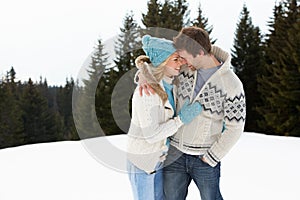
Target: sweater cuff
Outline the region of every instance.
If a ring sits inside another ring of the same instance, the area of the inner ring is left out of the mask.
[[[205,160],[211,167],[214,167],[221,161],[215,157],[210,151],[207,151],[203,156]]]
[[[175,116],[177,117],[174,117],[175,122],[177,126],[177,128],[179,128],[183,125],[185,124],[181,121],[181,120],[179,116]]]

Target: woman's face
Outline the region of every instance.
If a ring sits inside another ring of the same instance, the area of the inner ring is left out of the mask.
[[[186,61],[180,57],[178,53],[176,52],[171,55],[166,64],[164,74],[169,77],[171,77],[179,75],[181,67],[184,64],[186,64]]]

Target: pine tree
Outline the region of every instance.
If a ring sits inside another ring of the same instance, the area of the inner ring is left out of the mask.
[[[300,101],[299,103],[300,95],[300,25],[299,21],[300,17],[300,11],[299,2],[295,0],[290,3],[289,7],[288,16],[288,20],[290,20],[292,25],[288,31],[287,46],[283,50],[286,66],[286,68],[282,70],[287,78],[282,81],[287,87],[287,92],[283,94],[289,104],[289,116],[284,125],[289,127],[289,136],[300,136],[300,121],[299,117],[300,111]]]
[[[295,135],[299,136],[299,95],[299,87],[300,83],[299,72],[299,36],[299,11],[299,7],[296,0],[287,0],[275,5],[273,22],[270,23],[270,33],[268,36],[266,43],[266,54],[267,62],[265,71],[261,79],[259,79],[260,86],[259,90],[261,93],[265,102],[264,105],[259,108],[259,112],[263,115],[263,120],[260,121],[260,126],[265,128],[270,131],[267,132],[280,135]]]
[[[142,14],[142,23],[147,27],[158,27],[161,20],[161,14],[162,4],[157,0],[149,0],[147,4],[148,10],[146,14]]]
[[[134,15],[132,11],[131,12],[126,14],[125,19],[124,17],[123,27],[120,28],[121,33],[118,36],[117,40],[115,44],[115,50],[116,58],[114,61],[116,65],[114,70],[118,73],[119,77],[133,68],[135,68],[135,64],[134,62],[137,56],[141,54],[142,53],[141,48],[142,44],[139,40],[140,36],[140,28],[137,23],[134,19]]]
[[[83,80],[84,86],[75,88],[75,93],[73,101],[73,116],[76,123],[76,127],[79,135],[81,139],[99,136],[103,136],[104,134],[102,125],[110,126],[102,122],[101,119],[107,115],[107,109],[105,108],[101,110],[96,104],[100,102],[97,101],[105,101],[104,106],[109,106],[106,102],[105,91],[105,84],[106,78],[102,75],[104,75],[105,68],[109,66],[108,59],[108,54],[104,50],[104,46],[101,39],[98,39],[93,53],[92,53],[90,65],[89,65],[87,70],[88,78]],[[102,95],[103,98],[98,99],[95,97]]]
[[[22,112],[20,108],[19,99],[17,91],[18,84],[15,82],[16,76],[13,66],[10,71],[7,73],[6,80],[0,83],[0,148],[15,146],[19,145],[24,143],[24,136],[23,132],[24,128],[22,120]]]
[[[22,103],[24,129],[24,131],[26,138],[26,143],[30,143],[51,142],[56,141],[60,139],[56,131],[55,117],[49,109],[47,100],[45,96],[43,96],[39,90],[37,85],[33,83],[30,78],[27,84],[26,84],[23,92]]]
[[[130,98],[135,86],[134,83],[133,78],[136,71],[135,60],[139,55],[144,54],[141,48],[140,35],[140,28],[134,18],[133,12],[125,15],[123,26],[120,29],[121,33],[119,35],[117,40],[115,44],[115,49],[116,59],[114,60],[115,64],[115,68],[111,69],[109,77],[109,83],[111,102],[112,119],[116,125],[115,127],[111,126],[109,132],[114,134],[119,133],[127,133],[130,123],[131,118],[129,114],[130,112],[131,100]]]
[[[64,138],[63,126],[62,121],[63,120],[62,117],[58,111],[56,99],[56,89],[54,86],[53,88],[48,86],[47,79],[45,78],[40,77],[40,80],[38,84],[37,83],[37,88],[42,96],[47,99],[46,100],[47,102],[49,115],[50,115],[55,125],[52,130],[54,132],[51,134],[55,135],[56,140],[60,140]]]
[[[207,31],[210,36],[212,32],[213,30],[213,26],[211,25],[210,27],[208,24],[208,18],[204,17],[202,13],[201,4],[200,2],[199,4],[198,10],[198,14],[197,18],[192,21],[192,26],[196,26],[201,28]],[[218,40],[210,38],[212,39],[210,39],[210,40],[212,44],[213,44]]]
[[[185,20],[187,9],[188,8],[186,0],[165,0],[161,10],[161,20],[159,24],[159,27],[164,28],[166,28],[177,31],[180,31],[185,24]]]
[[[260,75],[262,70],[263,64],[263,58],[262,43],[259,28],[254,26],[248,10],[244,3],[242,11],[240,15],[240,20],[237,26],[232,53],[232,58],[231,62],[234,67],[235,72],[243,83],[246,97],[247,121],[246,119],[245,130],[248,131],[259,131],[257,121],[260,117],[256,109],[261,103],[260,95],[258,92],[257,87],[258,83],[257,79]]]
[[[186,0],[172,0],[174,1],[166,0],[163,4],[155,0],[150,0],[148,3],[148,9],[147,13],[142,15],[142,23],[148,28],[152,28],[151,33],[152,36],[161,37],[172,40],[175,35],[181,30],[181,28],[187,24],[186,20],[189,13],[187,10],[188,6]],[[167,34],[165,28],[170,30]]]
[[[57,123],[61,125],[62,129],[62,131],[63,139],[68,140],[78,140],[79,138],[78,134],[77,134],[73,118],[72,111],[72,95],[75,83],[72,77],[70,80],[66,79],[66,83],[64,87],[60,87],[57,92],[53,95],[55,96],[57,100],[56,102],[58,110],[58,119]]]

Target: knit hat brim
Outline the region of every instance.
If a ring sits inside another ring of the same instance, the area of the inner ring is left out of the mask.
[[[144,37],[143,35],[142,42],[143,46],[142,47],[146,55],[149,57],[152,64],[155,67],[159,66],[162,63],[176,51],[175,46],[174,48],[173,42],[164,38],[151,37],[150,35],[145,35]]]

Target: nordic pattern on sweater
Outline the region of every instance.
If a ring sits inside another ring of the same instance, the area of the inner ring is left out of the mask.
[[[212,51],[213,55],[219,60],[223,62],[223,64],[207,81],[198,93],[194,97],[194,92],[197,76],[197,71],[193,71],[188,69],[183,69],[181,73],[178,77],[179,81],[177,97],[178,97],[178,103],[177,110],[180,110],[182,106],[187,99],[191,102],[199,101],[204,109],[196,119],[192,122],[179,128],[179,129],[175,135],[171,136],[171,144],[184,153],[192,155],[202,155],[213,168],[225,156],[238,140],[243,131],[246,117],[246,108],[245,97],[242,83],[231,68],[230,61],[230,54],[215,46],[213,46]],[[226,129],[222,131],[224,123],[225,122]]]
[[[245,104],[245,95],[242,93],[232,99],[227,99],[227,94],[222,90],[217,88],[217,85],[212,85],[212,83],[208,83],[203,89],[199,96],[199,98],[195,101],[199,101],[203,107],[204,110],[209,111],[213,114],[214,113],[220,114],[225,111],[224,115],[229,121],[234,120],[240,121],[241,120],[245,121],[245,111],[246,113]],[[193,88],[194,78],[195,77],[193,74],[189,74],[189,72],[183,71],[178,78],[180,82],[184,83],[178,89],[178,97],[184,99],[182,100],[189,99],[190,101],[191,88]]]

